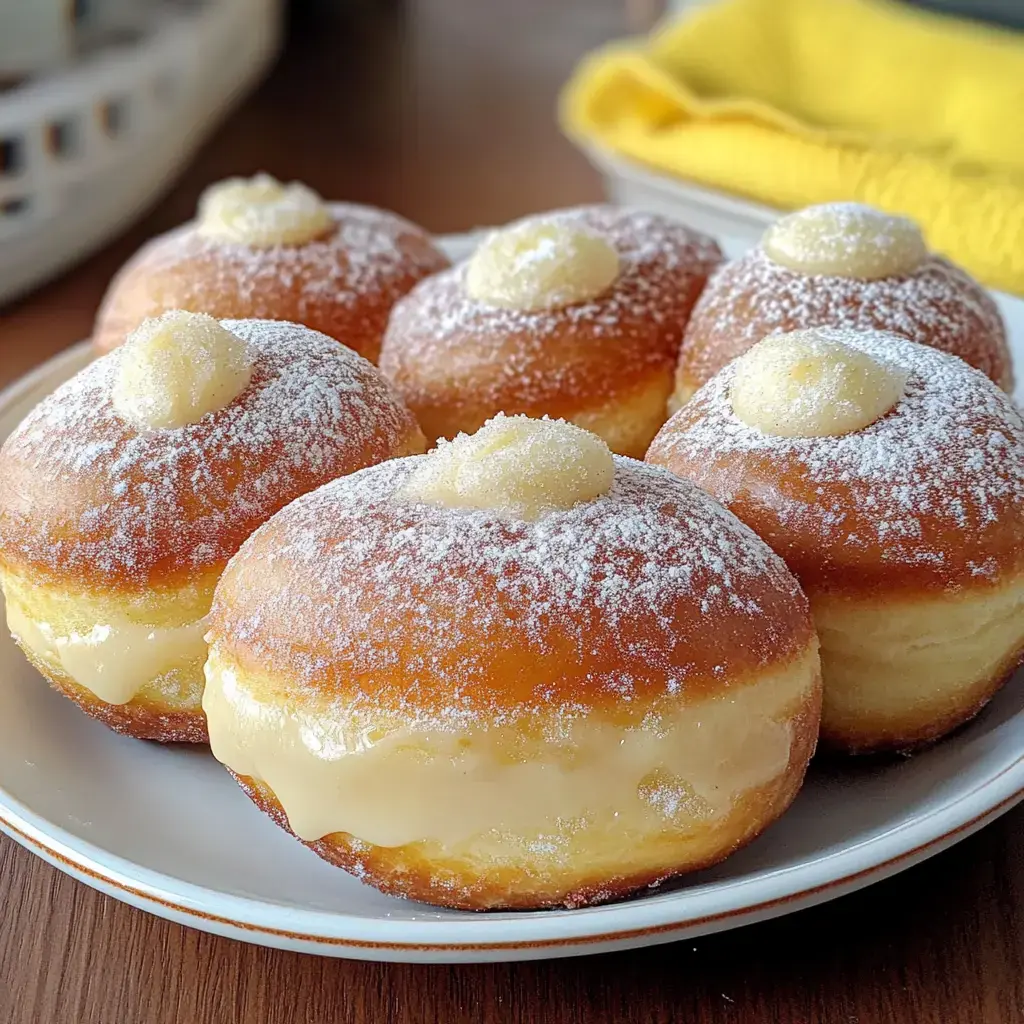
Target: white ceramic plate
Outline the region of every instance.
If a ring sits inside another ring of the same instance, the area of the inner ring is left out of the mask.
[[[573,911],[474,914],[438,910],[384,896],[316,858],[258,812],[207,751],[137,742],[111,733],[47,687],[0,630],[0,827],[26,847],[74,877],[130,904],[188,925],[257,943],[331,955],[395,961],[488,961],[551,957],[639,946],[717,931],[782,914],[839,896],[908,867],[952,844],[1004,812],[1024,795],[1024,673],[1019,674],[974,722],[939,746],[900,763],[849,768],[815,766],[792,810],[760,839],[719,867],[690,877],[674,887],[613,905]],[[89,360],[88,347],[82,344],[49,362],[0,396],[0,436],[6,436],[31,406]],[[1024,366],[1024,301],[1000,299],[1014,335],[1017,366]]]

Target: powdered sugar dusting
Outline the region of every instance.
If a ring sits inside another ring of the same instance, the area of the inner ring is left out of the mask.
[[[333,232],[298,246],[285,244],[262,249],[202,236],[191,222],[153,240],[143,248],[129,266],[142,264],[152,271],[169,270],[184,262],[199,260],[203,267],[202,280],[196,283],[204,293],[226,292],[238,296],[253,309],[252,315],[272,318],[276,310],[264,307],[263,293],[279,297],[282,291],[297,293],[299,318],[308,314],[310,304],[321,304],[326,298],[339,304],[355,305],[370,295],[387,295],[393,300],[405,292],[410,271],[418,278],[447,266],[447,258],[427,243],[421,229],[393,213],[356,204],[332,203],[328,207],[337,224]],[[409,244],[410,238],[422,240],[424,244]],[[223,287],[218,284],[218,275],[223,276]]]
[[[524,713],[540,705],[572,717],[574,693],[608,694],[621,706],[656,687],[661,694],[682,696],[693,678],[723,676],[786,658],[807,643],[803,599],[783,563],[750,531],[702,491],[658,469],[616,456],[616,482],[605,496],[526,521],[487,511],[443,508],[399,496],[420,459],[396,460],[339,480],[299,500],[254,535],[230,565],[213,611],[213,641],[287,673],[299,695],[306,689],[320,700],[336,685],[348,720],[384,697],[412,715],[434,715],[439,726]]]
[[[681,367],[692,380],[703,384],[730,360],[768,335],[817,326],[889,331],[958,355],[1004,386],[1011,382],[1010,361],[1004,324],[992,298],[964,272],[940,256],[931,255],[913,274],[872,280],[798,274],[779,265],[758,248],[717,270],[699,299],[682,344]]]
[[[987,531],[1009,515],[1020,521],[1024,498],[1024,420],[1010,399],[984,376],[949,355],[890,334],[835,328],[822,331],[826,338],[863,351],[880,362],[897,366],[908,375],[903,395],[892,412],[863,429],[838,437],[786,438],[767,435],[736,418],[729,397],[735,363],[718,374],[664,427],[647,456],[656,464],[674,467],[698,480],[712,463],[728,468],[715,476],[717,493],[727,504],[735,497],[721,488],[743,488],[747,482],[745,466],[757,467],[766,458],[772,466],[799,468],[817,488],[812,504],[781,491],[768,503],[781,520],[831,544],[843,543],[853,548],[880,547],[887,561],[942,567],[948,558],[948,530],[956,531],[966,543],[980,544]],[[973,573],[987,576],[995,571],[996,561],[976,562]]]
[[[928,254],[918,226],[906,218],[891,215],[871,206],[854,202],[837,202],[808,207],[785,216],[768,229],[762,242],[764,250],[771,253],[787,266],[790,259],[797,262],[791,269],[807,271],[816,266],[844,266],[853,272],[843,275],[858,278],[884,276],[886,266],[903,266],[903,270],[910,271]]]
[[[415,428],[409,414],[371,363],[323,335],[292,323],[225,319],[224,326],[246,341],[255,360],[250,385],[231,404],[179,429],[140,432],[115,411],[111,397],[124,349],[96,361],[36,407],[8,439],[0,456],[0,541],[9,554],[57,571],[91,576],[122,575],[143,582],[151,573],[216,566],[230,556],[253,529],[290,500],[340,474],[402,451]],[[32,479],[27,495],[18,480]]]
[[[620,274],[609,290],[596,298],[559,309],[529,311],[501,308],[472,299],[465,287],[465,263],[421,282],[395,306],[382,350],[381,365],[415,399],[421,368],[449,364],[458,351],[456,370],[468,375],[486,365],[490,376],[473,379],[481,398],[500,400],[510,382],[525,392],[560,391],[586,386],[587,379],[578,362],[568,359],[552,361],[549,347],[553,338],[578,338],[590,354],[606,345],[625,351],[642,367],[672,365],[690,308],[706,278],[722,258],[715,241],[666,217],[603,206],[586,206],[541,215],[545,221],[562,222],[602,237],[616,249],[620,260]],[[665,343],[635,344],[662,335]],[[468,342],[473,351],[461,347]]]
[[[812,207],[790,215],[798,217],[820,209],[827,211],[830,229],[835,224],[836,234],[856,237],[859,244],[869,243],[883,253],[902,241],[900,227],[908,222],[904,219],[891,216],[869,205],[851,201],[823,204],[819,207]],[[822,246],[820,256],[830,255],[829,234],[823,232],[819,234],[812,233],[806,236],[808,243],[819,241]],[[812,250],[807,253],[812,259],[818,254]]]

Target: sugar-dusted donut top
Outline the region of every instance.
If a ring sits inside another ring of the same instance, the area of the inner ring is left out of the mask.
[[[0,550],[5,561],[26,565],[57,582],[102,586],[130,586],[165,582],[221,565],[253,530],[287,502],[337,476],[397,454],[407,454],[418,431],[410,414],[372,364],[326,336],[295,324],[252,320],[222,322],[250,346],[254,361],[250,385],[227,406],[178,429],[142,431],[117,413],[111,399],[123,348],[95,361],[35,407],[0,449]]]
[[[773,261],[759,246],[739,259],[724,265],[713,275],[696,306],[682,344],[679,373],[697,385],[706,381],[725,365],[767,335],[816,326],[889,331],[957,355],[1006,388],[1010,386],[1012,375],[1004,325],[995,303],[979,284],[944,258],[931,254],[913,273],[873,280],[796,273]]]
[[[605,704],[644,713],[658,697],[679,701],[745,684],[807,652],[812,636],[805,599],[784,564],[755,535],[705,493],[663,471],[616,456],[614,484],[603,496],[526,520],[486,510],[444,507],[402,497],[402,487],[421,460],[399,459],[334,482],[293,503],[250,538],[222,577],[211,618],[211,638],[220,654],[270,680],[285,701],[344,702],[349,714],[416,717],[444,723],[498,721],[541,706],[569,712]]]
[[[883,577],[897,587],[902,569],[908,587],[922,581],[952,586],[976,578],[996,578],[1024,563],[1024,422],[1012,400],[983,375],[953,356],[890,334],[835,328],[821,333],[907,373],[903,395],[891,412],[859,431],[831,437],[777,437],[747,425],[734,414],[729,397],[735,363],[714,377],[665,425],[648,452],[647,461],[669,468],[707,488],[767,539],[803,580],[853,587]]]
[[[714,240],[667,217],[606,206],[586,206],[543,215],[593,232],[614,246],[619,258],[619,276],[603,294],[589,300],[560,308],[526,311],[491,305],[474,299],[465,289],[465,263],[425,279],[395,306],[382,350],[381,367],[402,384],[403,392],[427,402],[452,375],[472,378],[474,393],[484,405],[507,402],[526,407],[571,393],[602,394],[612,383],[674,364],[685,321],[707,277],[723,258]]]
[[[231,291],[258,302],[259,293],[268,289],[299,292],[314,301],[355,302],[361,296],[390,291],[391,281],[404,276],[410,266],[425,275],[447,265],[447,261],[432,245],[418,244],[426,240],[421,229],[397,215],[376,208],[348,203],[329,203],[329,209],[335,221],[335,229],[323,237],[298,245],[281,245],[263,249],[204,237],[190,222],[155,239],[139,252],[150,271],[172,268],[181,263],[198,259],[209,273],[201,284],[204,291],[217,290],[216,274],[222,274]]]

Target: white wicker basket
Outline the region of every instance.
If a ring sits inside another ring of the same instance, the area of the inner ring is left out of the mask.
[[[10,298],[86,254],[138,215],[172,179],[224,112],[270,61],[278,42],[278,0],[211,0],[192,10],[169,5],[155,21],[153,30],[134,43],[100,52],[61,72],[0,95],[0,301]]]

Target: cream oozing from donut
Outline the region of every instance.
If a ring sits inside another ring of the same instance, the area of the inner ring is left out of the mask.
[[[295,833],[310,841],[339,831],[385,847],[432,840],[453,853],[479,852],[515,864],[538,842],[566,851],[585,832],[637,835],[712,830],[791,765],[804,716],[814,715],[818,681],[816,641],[801,616],[803,597],[776,555],[700,490],[627,458],[615,459],[615,483],[601,496],[529,518],[408,499],[408,486],[431,456],[382,464],[329,485],[294,503],[251,538],[222,581],[212,615],[204,706],[214,755],[239,775],[264,784],[281,804]],[[247,604],[256,593],[267,594],[257,612]]]
[[[8,592],[6,607],[7,623],[12,635],[20,645],[45,662],[55,662],[65,674],[77,684],[108,704],[121,705],[128,703],[151,681],[191,661],[202,661],[206,654],[205,619],[177,626],[158,626],[142,624],[119,618],[94,624],[90,629],[62,631],[47,622],[33,618]]]
[[[734,413],[745,424],[777,437],[815,437],[838,436],[862,429],[889,413],[900,400],[909,373],[841,342],[839,333],[825,329],[811,329],[767,337],[736,361],[729,395]]]
[[[117,412],[141,429],[151,430],[180,428],[193,423],[231,403],[246,387],[251,379],[253,361],[246,342],[208,315],[175,310],[155,318],[147,319],[131,334],[123,347],[112,396],[113,405]]]
[[[706,698],[651,718],[650,725],[628,729],[597,716],[576,718],[531,757],[517,756],[526,734],[519,725],[496,725],[471,731],[423,730],[414,724],[385,733],[372,727],[361,730],[324,706],[287,703],[253,689],[234,665],[213,650],[206,666],[207,683],[203,700],[214,755],[238,774],[268,784],[285,811],[292,831],[307,842],[341,831],[370,843],[391,847],[427,840],[454,851],[469,842],[500,849],[532,842],[563,842],[566,831],[612,815],[623,830],[710,826],[727,816],[740,796],[772,780],[785,770],[791,756],[793,708],[799,707],[817,673],[817,649],[731,693],[728,700]],[[495,830],[495,807],[500,807],[501,829]]]
[[[473,435],[460,434],[452,441],[442,440],[414,472],[402,491],[403,497],[455,508],[489,509],[531,519],[549,509],[566,509],[607,492],[614,480],[614,464],[610,450],[598,436],[565,421],[498,414]]]
[[[485,304],[524,312],[565,307],[593,299],[605,292],[618,277],[621,262],[614,246],[594,232],[563,219],[531,219],[495,232],[482,242],[466,266],[465,287],[470,297]]]
[[[258,248],[300,245],[323,236],[334,224],[330,210],[316,192],[299,182],[284,184],[264,173],[249,179],[231,178],[209,187],[200,199],[197,230],[202,237]]]
[[[827,275],[866,280],[911,274],[929,257],[927,247],[918,225],[906,218],[887,214],[868,206],[855,203],[834,203],[809,207],[784,217],[766,231],[762,241],[762,249],[773,261],[795,272],[810,275]]]

